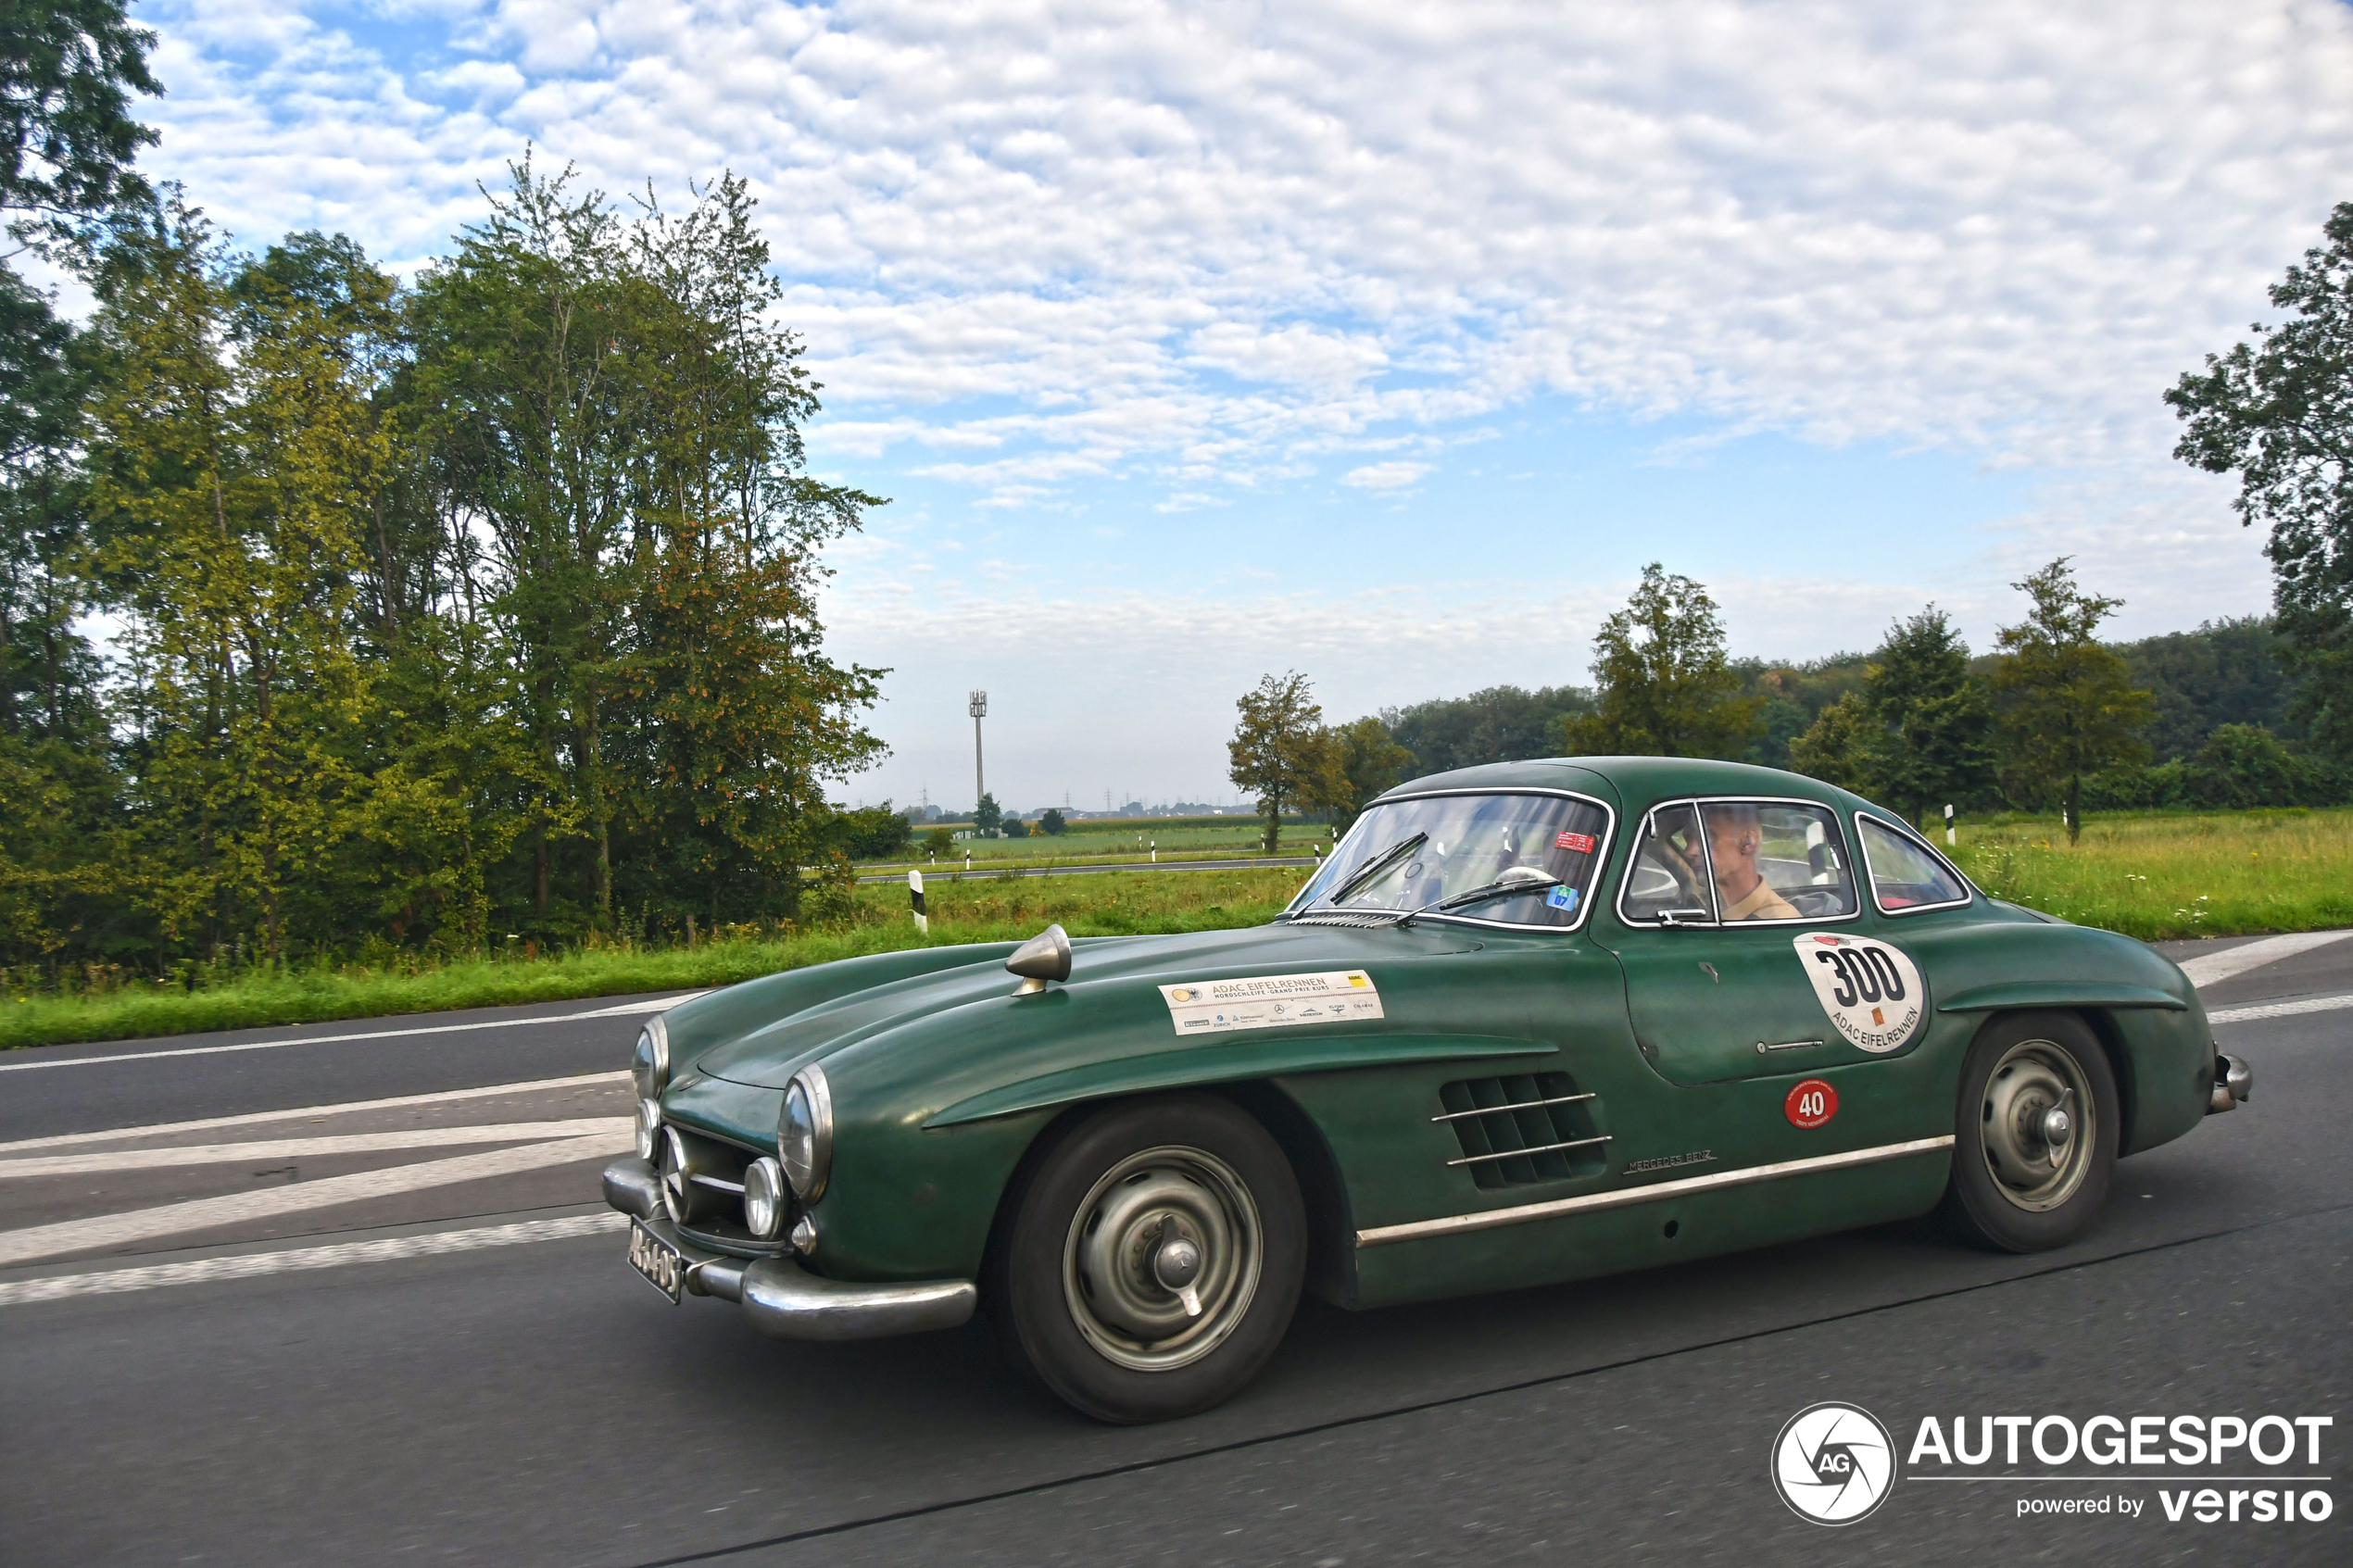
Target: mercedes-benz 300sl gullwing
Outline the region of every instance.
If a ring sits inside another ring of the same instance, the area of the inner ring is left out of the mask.
[[[833,1340],[947,1328],[985,1313],[1006,1351],[1078,1411],[1113,1423],[1172,1418],[1227,1399],[1276,1353],[1303,1289],[1349,1309],[1598,1275],[1943,1210],[1962,1237],[2012,1251],[2061,1246],[2095,1221],[2118,1160],[2165,1142],[2247,1097],[2247,1066],[2218,1052],[2196,991],[2179,969],[2141,943],[1989,898],[1897,815],[1814,780],[1743,765],[1654,759],[1582,759],[1494,765],[1421,779],[1379,797],[1271,925],[1213,933],[921,948],[777,973],[687,1001],[648,1025],[635,1047],[639,1148],[604,1174],[607,1200],[632,1217],[629,1261],[664,1293],[736,1302],[756,1330],[787,1339]]]

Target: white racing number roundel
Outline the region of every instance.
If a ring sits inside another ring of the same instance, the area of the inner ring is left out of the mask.
[[[1900,949],[1883,941],[1814,932],[1793,938],[1793,947],[1823,1010],[1840,1035],[1856,1047],[1876,1054],[1896,1050],[1913,1037],[1924,1016],[1924,987],[1917,965]]]

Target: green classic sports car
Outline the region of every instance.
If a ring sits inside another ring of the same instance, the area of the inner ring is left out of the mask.
[[[2148,947],[1986,897],[1898,816],[1817,781],[1750,766],[1675,759],[1588,758],[1487,766],[1421,779],[1379,797],[1272,925],[1197,935],[927,947],[779,973],[695,998],[648,1024],[635,1047],[638,1151],[604,1173],[607,1201],[631,1217],[630,1261],[662,1292],[736,1301],[763,1334],[821,1341],[950,1327],[984,1310],[1009,1354],[1075,1408],[1113,1423],[1173,1418],[1227,1399],[1275,1353],[1304,1288],[1347,1309],[1574,1279],[1919,1215],[1941,1207],[1963,1236],[2012,1251],[2060,1246],[2095,1222],[2119,1158],[2162,1144],[2247,1096],[2249,1070],[2218,1051],[2192,984]]]

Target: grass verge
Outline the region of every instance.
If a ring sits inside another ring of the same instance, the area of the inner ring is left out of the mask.
[[[2308,931],[2353,925],[2353,808],[2202,813],[2158,813],[2086,817],[2080,843],[2070,847],[2057,818],[1997,818],[1980,827],[1964,827],[1955,859],[1987,892],[2080,924],[2095,925],[2148,940]]]
[[[715,986],[813,963],[927,944],[913,930],[904,886],[860,887],[854,918],[838,929],[777,935],[744,931],[690,948],[594,947],[531,960],[493,958],[461,960],[415,972],[396,972],[353,965],[252,972],[199,990],[133,984],[92,995],[13,998],[0,1004],[0,1047],[119,1039]],[[1260,924],[1280,910],[1307,874],[1293,868],[1209,872],[1113,872],[1068,878],[986,878],[933,882],[926,890],[931,946],[1021,939],[1057,921],[1075,935],[1154,935]]]

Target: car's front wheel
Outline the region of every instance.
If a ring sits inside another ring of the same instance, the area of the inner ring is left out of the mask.
[[[1172,1418],[1215,1406],[1248,1384],[1277,1348],[1295,1311],[1303,1274],[1306,1226],[1300,1189],[1286,1157],[1261,1124],[1226,1100],[1187,1094],[1109,1108],[1075,1125],[1046,1153],[1018,1195],[997,1263],[995,1314],[1010,1348],[1051,1391],[1086,1414],[1123,1424]]]
[[[1944,1205],[1946,1216],[1966,1237],[2004,1251],[2023,1252],[2053,1248],[2073,1240],[2092,1223],[2108,1198],[2121,1131],[2120,1100],[2106,1053],[2082,1021],[2068,1013],[2038,1013],[1998,1016],[1982,1027],[1964,1063],[1952,1172]]]

